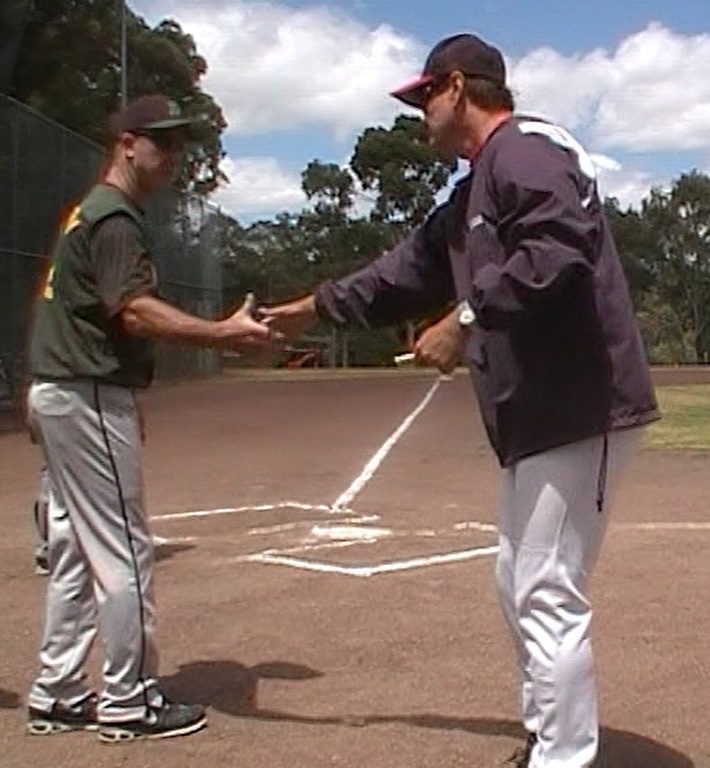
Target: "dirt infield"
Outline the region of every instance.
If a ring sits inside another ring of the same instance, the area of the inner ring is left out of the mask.
[[[165,688],[176,697],[210,705],[210,728],[188,738],[106,747],[84,732],[44,738],[24,736],[24,696],[35,671],[45,580],[32,574],[31,504],[38,465],[37,451],[21,433],[0,435],[0,503],[5,531],[0,544],[2,647],[0,658],[0,766],[11,768],[140,766],[144,768],[206,768],[221,765],[261,768],[419,768],[499,766],[524,736],[518,718],[512,655],[495,600],[492,571],[498,472],[474,410],[471,387],[464,374],[442,382],[427,373],[392,372],[388,375],[350,378],[319,376],[264,379],[232,373],[211,381],[156,388],[145,397],[149,426],[146,460],[149,506],[159,540],[157,568],[160,641]],[[709,675],[710,595],[710,463],[707,455],[642,451],[615,498],[611,527],[594,584],[595,638],[604,729],[599,767],[608,768],[710,768],[707,682]],[[92,674],[101,663],[97,647]]]

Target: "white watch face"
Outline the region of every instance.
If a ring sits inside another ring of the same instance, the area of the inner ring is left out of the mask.
[[[460,325],[464,326],[468,326],[473,323],[475,319],[475,315],[472,309],[467,304],[459,309],[458,317],[458,321]]]

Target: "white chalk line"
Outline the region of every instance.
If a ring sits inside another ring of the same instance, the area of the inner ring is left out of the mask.
[[[189,543],[195,541],[197,537],[191,536],[183,536],[166,538],[161,536],[153,535],[152,540],[155,547],[179,543]]]
[[[378,515],[358,516],[349,506],[370,480],[388,454],[431,401],[442,381],[449,381],[450,377],[441,376],[435,381],[421,401],[386,440],[347,489],[330,505],[286,501],[273,504],[223,508],[158,515],[150,518],[155,521],[165,521],[233,514],[291,509],[322,512],[343,517],[332,521],[317,520],[301,521],[250,529],[246,536],[258,536],[289,532],[309,526],[311,538],[305,537],[298,546],[266,550],[233,558],[231,562],[256,562],[287,566],[308,570],[363,577],[479,558],[497,553],[498,546],[481,547],[459,551],[373,565],[346,566],[297,558],[291,555],[317,551],[338,549],[365,544],[374,544],[387,538],[420,537],[434,538],[451,532],[432,529],[395,532],[389,529],[358,527],[352,524],[375,522],[380,519]],[[614,528],[645,531],[687,531],[710,530],[710,523],[658,523],[629,523],[611,524]],[[497,532],[496,525],[474,521],[466,521],[453,525],[453,531],[476,530],[493,533]],[[182,541],[192,541],[197,537],[182,537]],[[180,539],[163,539],[162,544]],[[319,537],[328,541],[318,541]]]
[[[478,530],[480,531],[497,533],[498,529],[496,525],[489,523],[484,523],[476,521],[465,521],[467,522],[458,523],[453,526],[453,530],[457,531],[462,530]]]
[[[252,506],[232,507],[164,514],[151,517],[154,521],[178,520],[190,518],[263,511],[272,511],[285,508],[298,509],[306,511],[320,511],[336,514],[357,514],[346,506],[362,490],[389,452],[394,446],[432,399],[441,382],[451,379],[443,376],[438,378],[430,388],[422,400],[385,442],[366,465],[363,471],[337,499],[332,505],[326,505],[320,504],[316,505],[293,501],[288,501]]]
[[[282,533],[306,527],[312,529],[322,525],[327,526],[332,525],[329,521],[324,523],[321,519],[305,520],[296,522],[251,529],[247,532],[246,536],[256,536],[271,535],[275,533]],[[332,523],[333,526],[350,524],[350,525],[376,522],[380,520],[380,515],[365,515],[353,517],[342,518],[337,521]]]
[[[306,544],[299,544],[298,546],[281,548],[272,548],[245,555],[236,556],[236,560],[246,557],[266,555],[273,556],[303,554],[314,551],[343,549],[359,545],[366,546],[379,543],[379,539],[369,538],[371,539],[355,540],[354,539]]]
[[[380,520],[378,515],[371,515],[335,521],[319,521],[309,529],[311,536],[324,537],[326,541],[308,540],[295,547],[273,548],[227,559],[233,563],[255,563],[277,565],[316,572],[340,574],[360,578],[464,561],[495,555],[500,550],[498,546],[477,547],[465,550],[369,565],[341,565],[295,556],[320,551],[328,551],[348,548],[358,545],[371,545],[394,538],[434,538],[460,531],[471,530],[493,533],[497,532],[497,526],[477,521],[466,521],[454,524],[450,529],[427,529],[397,531],[381,528],[356,527],[355,523]],[[656,532],[661,531],[680,532],[710,531],[710,522],[649,522],[645,523],[614,523],[610,528],[624,531]],[[156,545],[180,542],[190,542],[203,537],[188,536],[171,538],[153,537]],[[258,534],[281,531],[304,526],[302,522],[261,529],[252,529]],[[280,508],[285,505],[261,505],[270,508]],[[353,525],[344,526],[345,521]],[[302,508],[309,505],[298,505]]]
[[[377,522],[380,516],[370,515],[332,521],[305,521],[267,528],[253,529],[246,534],[262,535],[289,530],[309,525],[309,536],[326,538],[326,541],[307,540],[297,546],[265,550],[231,558],[227,562],[277,565],[315,572],[338,574],[359,578],[363,578],[421,568],[466,561],[494,555],[498,552],[498,546],[478,547],[465,550],[369,565],[341,565],[298,557],[311,553],[339,550],[359,545],[371,545],[394,538],[432,538],[468,530],[475,530],[491,533],[497,532],[497,526],[477,521],[466,521],[454,524],[450,529],[422,529],[410,531],[395,531],[383,528],[373,528],[362,525],[358,528],[357,523]],[[623,531],[658,532],[686,532],[710,530],[710,522],[650,522],[646,523],[614,523],[610,528]],[[280,504],[238,509],[237,511],[255,511],[295,506],[299,509],[309,508],[323,509],[323,505],[292,504],[287,502]],[[154,540],[157,546],[181,542],[191,542],[201,537],[190,536],[166,538],[155,536]],[[200,515],[209,515],[211,510],[203,510]],[[225,510],[219,509],[215,514],[226,514]],[[161,516],[162,519],[174,519],[174,516]]]
[[[418,535],[422,536],[441,535],[447,533],[443,531],[424,530],[426,531],[398,532],[388,531],[386,537],[369,536],[347,540],[325,542],[283,549],[273,549],[232,558],[229,562],[242,563],[256,563],[277,565],[315,572],[339,574],[360,578],[368,578],[373,576],[421,568],[467,561],[497,554],[499,550],[498,546],[479,547],[465,550],[369,565],[357,565],[349,566],[302,558],[293,556],[321,550],[331,550],[366,544],[376,544],[384,538]],[[684,523],[622,523],[612,526],[618,529],[632,531],[687,531],[710,530],[710,523]],[[457,531],[474,529],[489,532],[498,531],[495,525],[473,521],[453,525],[453,530]]]
[[[480,548],[416,558],[408,560],[388,562],[370,566],[347,566],[295,558],[273,553],[257,553],[236,558],[233,562],[254,562],[284,566],[326,573],[334,573],[362,578],[382,574],[470,560],[494,554],[500,549],[496,547]]]
[[[368,462],[362,472],[336,500],[332,506],[334,511],[342,509],[349,505],[355,497],[369,481],[386,456],[419,415],[427,406],[440,386],[442,379],[438,378],[433,384],[422,400],[390,436]]]
[[[442,381],[450,381],[451,377],[442,376],[435,381],[420,402],[388,438],[368,462],[362,472],[331,506],[307,504],[291,501],[254,506],[234,507],[166,514],[154,516],[151,520],[162,521],[284,509],[288,508],[351,516],[346,520],[341,517],[336,523],[320,521],[310,527],[310,535],[316,537],[316,541],[308,538],[297,547],[277,550],[266,550],[246,557],[253,562],[287,558],[292,554],[328,549],[343,548],[365,543],[376,543],[383,538],[398,536],[436,537],[437,532],[429,529],[411,532],[394,532],[387,529],[377,529],[351,526],[346,530],[344,523],[358,523],[375,522],[379,516],[357,516],[348,506],[369,481],[388,454],[432,399]],[[460,559],[460,554],[420,558],[402,563],[389,563],[378,566],[357,566],[355,572],[360,575],[419,567],[423,564],[432,564],[442,557]],[[251,529],[246,536],[282,533],[304,527],[304,521]],[[311,567],[331,570],[339,567],[321,563]],[[475,550],[466,553],[465,558],[479,556]],[[330,539],[327,541],[317,541],[318,537]],[[341,568],[341,572],[350,572]]]
[[[245,535],[265,535],[292,530],[307,526],[318,525],[326,527],[340,525],[347,523],[363,523],[376,522],[382,518],[378,515],[358,515],[351,509],[336,509],[332,506],[320,504],[315,505],[291,501],[272,504],[172,513],[151,516],[151,521],[166,521],[198,517],[205,517],[239,513],[269,511],[288,508],[310,511],[323,511],[328,513],[349,514],[351,518],[340,518],[333,522],[315,519],[251,529]],[[710,521],[682,522],[669,522],[660,521],[641,523],[611,523],[611,529],[637,531],[710,531]],[[453,530],[466,530],[470,529],[491,532],[498,531],[497,525],[475,521],[465,521],[454,525]],[[178,537],[167,539],[155,536],[155,541],[186,541],[201,538],[196,536]],[[432,529],[423,529],[419,531],[412,531],[411,535],[439,535],[443,531]]]
[[[365,526],[333,526],[327,524],[313,526],[310,531],[310,537],[303,540],[301,544],[285,548],[269,548],[253,554],[275,555],[284,554],[302,554],[310,551],[336,549],[361,545],[375,544],[387,540],[421,538],[432,539],[450,535],[462,530],[461,523],[448,529],[441,529],[395,530],[387,528],[376,528]],[[493,526],[482,524],[467,524],[465,529],[473,529],[484,530],[488,532],[498,530]]]
[[[612,528],[624,530],[639,531],[710,531],[710,522],[650,522],[646,523],[620,523],[612,524]]]
[[[163,521],[212,516],[253,512],[272,511],[285,508],[312,511],[337,512],[341,514],[354,514],[352,510],[344,509],[334,510],[331,506],[320,504],[315,505],[294,501],[285,501],[272,504],[265,504],[252,506],[232,507],[164,514],[150,517],[151,521]]]

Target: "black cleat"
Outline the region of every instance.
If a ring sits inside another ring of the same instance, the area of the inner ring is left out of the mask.
[[[32,707],[28,710],[27,732],[31,735],[49,735],[80,730],[97,731],[99,726],[96,717],[96,696],[92,694],[71,708],[57,701],[49,712]]]
[[[146,718],[140,720],[118,723],[101,723],[99,729],[99,739],[104,743],[115,744],[144,739],[159,739],[191,734],[203,728],[207,722],[205,710],[202,705],[189,705],[165,701],[163,705],[158,708],[151,708]]]

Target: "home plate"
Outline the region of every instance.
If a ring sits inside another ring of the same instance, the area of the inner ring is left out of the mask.
[[[367,541],[378,540],[395,535],[390,529],[365,526],[321,525],[316,525],[311,528],[310,534],[317,539],[321,539],[335,541]]]

